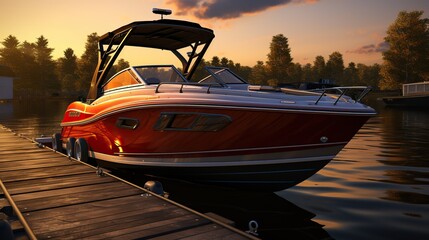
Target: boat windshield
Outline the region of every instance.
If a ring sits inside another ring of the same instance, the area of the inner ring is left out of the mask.
[[[149,85],[153,84],[168,83],[186,83],[187,81],[174,66],[170,65],[166,65],[168,66],[140,66],[134,67],[134,69],[145,83]]]
[[[209,66],[211,67],[205,67],[206,71],[210,74],[198,82],[208,84],[217,83],[223,86],[225,86],[231,84],[247,84],[247,82],[242,79],[231,71],[230,69],[222,67],[215,67]]]

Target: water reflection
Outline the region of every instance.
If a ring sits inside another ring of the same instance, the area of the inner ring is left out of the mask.
[[[429,223],[429,165],[428,158],[429,112],[421,111],[397,109],[379,109],[379,115],[368,122],[339,155],[318,174],[294,188],[281,192],[280,195],[316,214],[314,221],[326,225],[325,228],[334,238],[343,239],[420,239],[428,236],[429,232],[426,228]],[[302,199],[309,199],[303,203]]]
[[[33,101],[27,100],[9,102],[0,104],[0,109],[7,109],[7,111],[0,111],[0,122],[5,125],[20,132],[21,133],[30,137],[37,137],[44,134],[47,135],[60,131],[60,123],[68,103],[73,100],[66,100],[62,99],[60,100],[37,100]]]
[[[384,199],[406,203],[413,204],[429,204],[429,195],[413,192],[409,192],[390,190],[385,191],[386,196],[385,197],[381,197]]]
[[[383,152],[382,156],[387,158],[381,162],[388,165],[397,165],[415,167],[429,167],[429,162],[427,158],[428,154],[429,138],[429,111],[419,110],[412,110],[386,108],[383,112],[383,122],[382,127],[383,131]]]

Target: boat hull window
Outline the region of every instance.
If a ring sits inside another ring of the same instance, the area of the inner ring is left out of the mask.
[[[161,131],[197,131],[214,132],[219,131],[223,129],[233,121],[230,116],[219,114],[193,113],[161,113],[159,118],[157,122],[154,127],[154,130]]]
[[[139,124],[139,121],[137,119],[127,118],[118,118],[117,123],[116,121],[116,126],[120,128],[130,129],[134,129],[133,130],[137,128]]]

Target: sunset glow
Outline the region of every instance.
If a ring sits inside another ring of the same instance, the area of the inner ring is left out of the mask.
[[[71,47],[79,58],[83,53],[87,35],[96,32],[100,35],[133,21],[151,20],[160,18],[150,13],[153,7],[171,8],[174,13],[167,18],[195,21],[214,30],[216,37],[205,58],[210,60],[212,56],[226,57],[243,65],[254,66],[259,59],[265,62],[272,36],[282,33],[288,38],[294,62],[304,63],[312,63],[318,54],[327,58],[333,51],[339,51],[343,56],[346,64],[352,62],[370,64],[382,62],[383,39],[388,26],[393,22],[401,10],[421,10],[425,12],[424,17],[429,17],[429,6],[425,0],[381,0],[377,1],[323,0],[246,1],[244,5],[239,1],[228,1],[218,0],[214,1],[198,0],[191,1],[171,0],[127,1],[120,2],[108,0],[100,4],[98,2],[77,0],[72,2],[48,0],[32,1],[17,0],[2,2],[0,37],[2,41],[9,35],[15,35],[20,42],[26,41],[34,43],[41,34],[49,40],[49,46],[55,49],[53,53],[54,60],[62,56],[65,49]],[[142,64],[132,59],[127,59],[133,64]]]

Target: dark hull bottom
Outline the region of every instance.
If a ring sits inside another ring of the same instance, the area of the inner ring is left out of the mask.
[[[151,176],[162,178],[172,179],[207,185],[213,185],[230,188],[241,189],[246,189],[254,191],[270,192],[282,190],[294,186],[312,176],[327,164],[330,160],[295,163],[257,165],[218,167],[161,167],[141,166],[120,164],[101,160],[97,160],[99,165],[104,168],[123,172],[127,172],[140,175]]]

